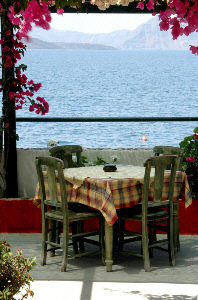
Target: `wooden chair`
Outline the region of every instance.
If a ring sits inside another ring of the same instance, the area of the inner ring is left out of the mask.
[[[177,155],[178,159],[177,166],[177,171],[181,171],[182,167],[184,152],[184,150],[182,148],[169,146],[155,146],[153,149],[154,154],[155,156],[166,155]],[[169,170],[170,168],[170,166],[166,166],[166,169]]]
[[[121,209],[117,211],[120,221],[128,219],[129,220],[141,221],[142,227],[142,232],[140,233],[128,231],[121,227],[118,231],[118,235],[121,234],[121,240],[118,242],[124,244],[139,240],[142,242],[142,254],[135,253],[118,250],[121,253],[143,257],[145,271],[150,271],[149,251],[152,256],[152,249],[156,248],[164,251],[168,251],[169,255],[170,266],[175,266],[175,254],[173,242],[173,197],[175,178],[177,163],[177,156],[160,156],[150,158],[145,161],[145,172],[143,188],[142,203],[130,209]],[[154,227],[150,226],[149,239],[148,243],[148,228],[147,223],[151,224],[160,219],[166,219],[168,226],[167,238],[156,241],[155,236]],[[171,172],[169,186],[168,199],[163,201],[162,200],[162,196],[164,173],[164,168],[167,164],[171,165]],[[151,166],[155,168],[154,189],[153,201],[148,201],[149,195]],[[168,250],[160,246],[168,244]],[[134,236],[131,238],[127,237],[129,236]]]
[[[177,155],[178,159],[177,166],[177,171],[181,171],[182,167],[183,158],[184,154],[184,150],[178,147],[166,146],[155,146],[153,149],[155,156],[166,155]],[[176,240],[177,246],[177,251],[180,251],[179,231],[179,198],[176,203],[175,201],[174,204],[174,213],[177,220],[176,224],[177,230],[176,228],[177,234]],[[166,232],[167,231],[167,227],[163,224],[161,223],[165,223],[160,221],[155,223],[156,227],[156,229],[158,229]],[[166,166],[166,170],[170,170],[170,166]]]
[[[72,159],[72,154],[75,154],[77,158],[77,165],[78,167],[82,167],[82,160],[81,156],[82,148],[80,145],[65,145],[61,146],[52,147],[51,152],[52,157],[55,157],[60,159],[63,160],[64,164],[64,168],[73,168],[74,163]]]
[[[49,157],[36,157],[36,167],[39,181],[41,198],[42,218],[42,251],[41,266],[46,264],[47,251],[50,251],[51,256],[55,256],[55,250],[61,248],[63,249],[61,272],[65,272],[67,267],[68,252],[69,242],[69,238],[85,242],[86,240],[91,241],[86,237],[99,235],[99,242],[92,240],[92,244],[100,245],[100,251],[89,252],[81,251],[76,253],[76,242],[73,246],[73,255],[70,257],[78,257],[94,253],[101,252],[102,260],[104,264],[104,240],[103,242],[104,231],[101,213],[96,210],[85,210],[82,212],[68,209],[67,193],[66,188],[66,183],[63,172],[64,164],[60,159]],[[99,230],[88,232],[84,232],[82,227],[77,225],[82,221],[88,219],[92,219],[97,217],[100,218],[100,226]],[[44,175],[43,170],[46,171],[48,179],[48,188],[50,196],[50,200],[46,200],[46,188],[44,182]],[[75,224],[76,230],[75,234],[69,234],[69,224]],[[60,185],[59,192],[61,192],[61,196],[62,202],[58,201],[57,188],[57,181]],[[56,224],[61,223],[64,231],[58,237],[57,234],[60,227]],[[63,239],[63,244],[59,243],[61,238]],[[49,249],[47,245],[51,246]],[[56,180],[58,175],[58,181]]]
[[[82,146],[78,145],[64,145],[62,146],[57,146],[52,148],[51,151],[51,156],[54,157],[61,159],[64,163],[64,168],[73,168],[75,163],[77,167],[82,167],[82,157],[81,159]],[[77,210],[83,212],[85,208],[85,206],[79,203],[69,202],[68,205],[69,209]],[[72,230],[73,234],[75,234],[77,229],[77,227],[75,223],[73,223],[72,226]],[[72,156],[74,156],[71,154],[75,154],[77,159],[77,162],[73,162]],[[84,221],[80,221],[82,222],[79,222],[79,226],[84,229]],[[82,249],[80,250],[84,249],[83,241],[81,241],[79,245],[79,246]],[[78,245],[76,244],[75,246],[76,252],[78,252]],[[74,238],[73,243],[77,243],[76,242]],[[86,210],[87,212],[87,207]]]

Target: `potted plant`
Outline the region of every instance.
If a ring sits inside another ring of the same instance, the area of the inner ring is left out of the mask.
[[[30,289],[30,282],[34,280],[30,275],[30,271],[36,264],[36,258],[31,258],[25,259],[22,254],[22,252],[19,248],[16,255],[13,254],[10,249],[10,245],[6,241],[6,236],[3,241],[0,241],[0,299],[5,300],[24,299],[28,297],[28,295],[32,296],[35,294]],[[17,298],[13,297],[17,295]]]
[[[191,135],[184,138],[184,140],[179,144],[181,149],[182,147],[184,150],[184,157],[182,167],[182,171],[184,171],[187,175],[192,195],[193,199],[198,199],[198,128],[197,126],[194,130],[194,134]]]

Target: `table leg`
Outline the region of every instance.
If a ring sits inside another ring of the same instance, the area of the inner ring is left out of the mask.
[[[105,261],[106,265],[106,270],[107,272],[111,272],[112,271],[113,257],[113,226],[108,225],[107,221],[106,223],[105,221],[105,247],[106,257]]]

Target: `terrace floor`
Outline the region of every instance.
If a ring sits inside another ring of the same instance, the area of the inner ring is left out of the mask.
[[[11,250],[15,253],[19,247],[25,257],[37,257],[37,265],[31,272],[34,282],[30,285],[35,294],[33,300],[40,300],[44,299],[49,300],[77,300],[120,299],[138,300],[147,299],[152,300],[157,299],[176,300],[174,299],[185,300],[198,300],[198,235],[180,235],[181,251],[177,253],[176,263],[176,267],[170,267],[167,253],[162,251],[154,250],[154,256],[151,260],[151,272],[145,272],[143,266],[143,260],[140,258],[116,254],[112,272],[107,273],[105,268],[101,263],[100,254],[96,254],[88,257],[77,258],[68,260],[67,272],[61,272],[61,250],[54,258],[48,257],[46,266],[40,266],[41,248],[41,234],[17,233],[0,233],[0,241],[7,235],[7,241],[11,246]]]

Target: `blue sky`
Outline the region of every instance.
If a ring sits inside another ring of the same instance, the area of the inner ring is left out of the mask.
[[[111,32],[115,30],[120,30],[124,29],[133,30],[143,23],[152,18],[152,14],[104,14],[95,14],[75,13],[69,14],[67,13],[62,15],[52,14],[52,18],[51,27],[61,30],[71,30],[83,32],[88,33],[104,33]]]

